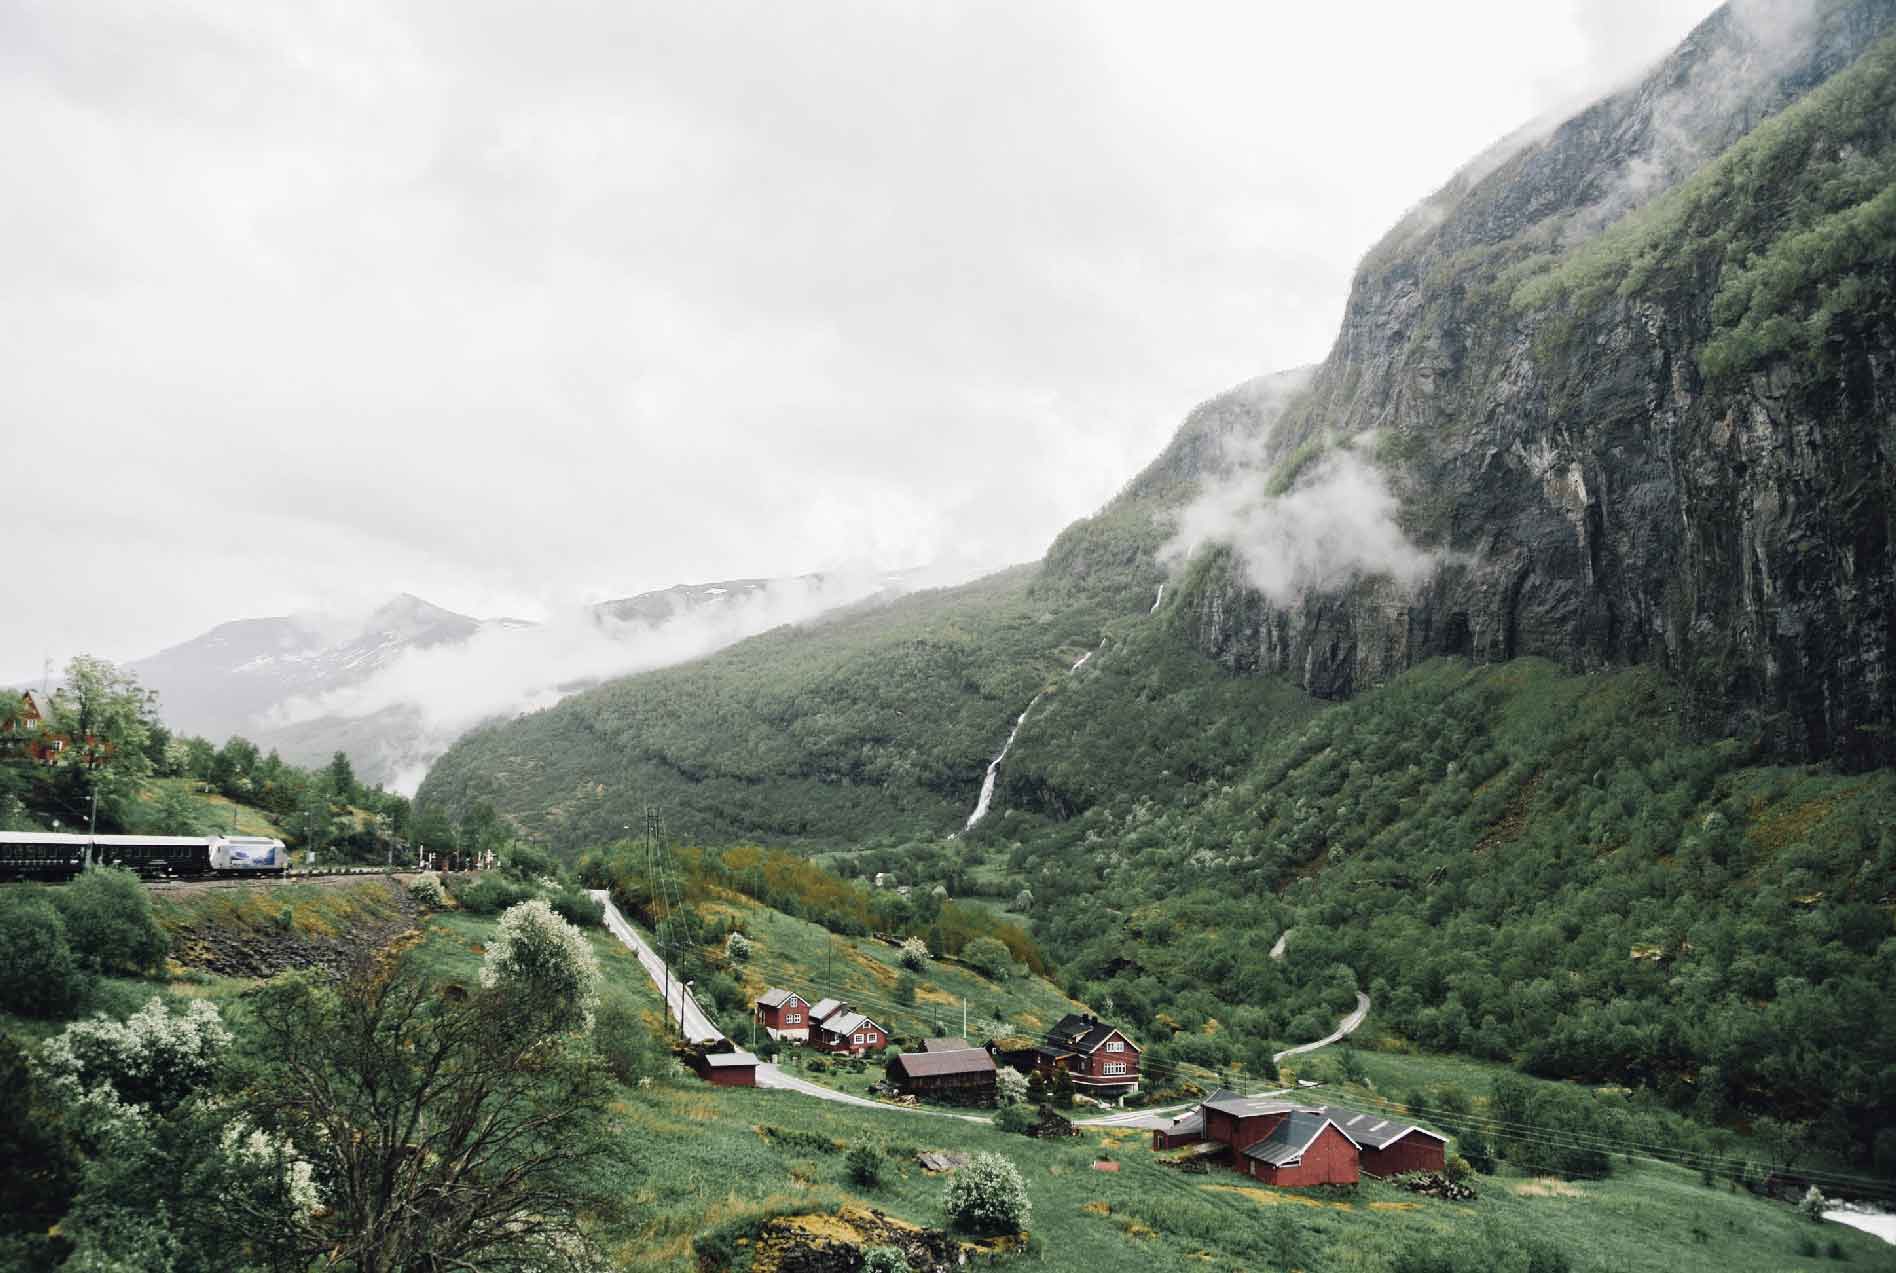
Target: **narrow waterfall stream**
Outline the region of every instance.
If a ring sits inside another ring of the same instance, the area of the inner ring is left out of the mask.
[[[1158,587],[1154,603],[1148,613],[1149,615],[1155,614],[1163,600],[1164,589],[1164,585],[1162,582]]]
[[[988,812],[994,792],[999,768],[1013,744],[1033,707],[1044,696],[1044,692],[1035,696],[1018,718],[1001,750],[992,760],[987,768],[976,806],[964,825],[964,831],[972,829]]]

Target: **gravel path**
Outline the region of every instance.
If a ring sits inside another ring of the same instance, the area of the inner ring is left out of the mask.
[[[1357,995],[1358,1005],[1355,1011],[1344,1018],[1334,1032],[1319,1040],[1283,1050],[1273,1055],[1273,1063],[1280,1063],[1284,1058],[1310,1052],[1338,1041],[1352,1033],[1359,1027],[1370,1009],[1371,1001],[1369,996],[1359,991]]]

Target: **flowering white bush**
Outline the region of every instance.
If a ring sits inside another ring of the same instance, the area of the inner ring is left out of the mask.
[[[1016,1232],[1024,1229],[1031,1214],[1031,1205],[1021,1173],[1008,1159],[993,1153],[981,1153],[970,1164],[956,1171],[949,1185],[945,1209],[951,1223],[970,1232],[993,1234]]]
[[[433,872],[425,872],[410,882],[408,888],[409,895],[421,904],[438,909],[446,906],[447,895],[439,875]]]
[[[167,1010],[161,998],[155,996],[122,1024],[102,1015],[72,1024],[43,1046],[39,1063],[52,1088],[70,1101],[108,1108],[115,1105],[169,1111],[212,1077],[219,1056],[233,1039],[213,1004],[196,999],[175,1015]]]
[[[726,954],[734,962],[743,962],[749,959],[752,952],[752,947],[749,939],[739,932],[734,931],[729,934],[726,944]]]
[[[227,1125],[221,1139],[221,1147],[231,1161],[243,1167],[256,1170],[281,1170],[286,1194],[292,1206],[302,1215],[308,1216],[322,1204],[315,1182],[312,1165],[298,1154],[286,1139],[260,1130],[244,1118],[239,1117]]]
[[[930,958],[930,951],[925,941],[918,937],[909,937],[902,942],[899,953],[899,961],[902,966],[913,971],[921,971],[926,967]]]
[[[486,951],[480,980],[485,989],[502,988],[526,995],[535,1005],[565,1018],[568,1026],[590,1031],[598,998],[599,964],[589,942],[579,930],[555,914],[546,900],[536,898],[510,907],[499,920],[499,936]]]
[[[1029,1090],[1028,1080],[1021,1072],[1009,1066],[1002,1066],[996,1072],[996,1092],[997,1104],[1003,1107],[1017,1105],[1026,1101]]]

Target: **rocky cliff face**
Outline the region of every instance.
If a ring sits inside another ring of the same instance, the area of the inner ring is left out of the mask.
[[[1363,262],[1332,354],[1268,439],[1268,456],[1283,467],[1338,445],[1373,455],[1401,500],[1401,529],[1439,557],[1427,577],[1404,584],[1380,576],[1315,580],[1292,595],[1261,591],[1238,551],[1197,558],[1181,595],[1198,646],[1235,670],[1282,672],[1322,697],[1349,696],[1426,657],[1451,653],[1489,661],[1536,654],[1576,667],[1654,661],[1674,672],[1708,725],[1747,732],[1777,750],[1869,762],[1890,760],[1896,618],[1896,558],[1891,552],[1892,441],[1896,439],[1896,138],[1896,58],[1882,38],[1896,26],[1896,4],[1768,2],[1726,7],[1642,81],[1538,138],[1518,137],[1479,160],[1403,221]]]

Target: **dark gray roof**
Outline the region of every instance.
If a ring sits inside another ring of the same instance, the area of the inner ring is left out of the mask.
[[[759,1064],[759,1060],[755,1055],[740,1051],[729,1053],[710,1054],[705,1057],[705,1063],[712,1068],[734,1068],[753,1067]]]
[[[811,1015],[812,1020],[820,1021],[834,1014],[844,1007],[842,1001],[832,998],[824,998],[812,1006]]]
[[[1445,1142],[1446,1137],[1413,1124],[1402,1118],[1363,1113],[1339,1107],[1323,1106],[1318,1109],[1337,1124],[1341,1130],[1361,1147],[1377,1150],[1384,1149],[1412,1132]]]
[[[891,1064],[910,1077],[930,1077],[967,1074],[995,1074],[993,1057],[985,1049],[965,1048],[951,1051],[905,1052],[893,1059]]]
[[[1193,1134],[1202,1134],[1204,1127],[1204,1119],[1202,1110],[1194,1110],[1173,1120],[1162,1128],[1169,1135]]]
[[[1200,1104],[1200,1109],[1210,1109],[1238,1118],[1245,1118],[1289,1112],[1298,1107],[1285,1102],[1272,1100],[1258,1100],[1244,1097],[1227,1089],[1222,1089]]]
[[[756,1002],[761,1005],[768,1007],[780,1007],[790,998],[801,998],[795,992],[776,988],[771,988],[758,998]]]
[[[925,1038],[921,1049],[926,1052],[940,1052],[964,1050],[970,1048],[971,1044],[965,1039],[956,1037]]]
[[[1244,1156],[1282,1167],[1297,1162],[1326,1125],[1334,1125],[1333,1120],[1320,1110],[1296,1109],[1264,1139],[1243,1150]]]
[[[1116,1027],[1087,1015],[1070,1013],[1060,1019],[1048,1033],[1049,1042],[1058,1047],[1067,1047],[1083,1053],[1092,1053],[1115,1032]]]

